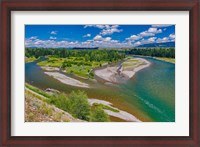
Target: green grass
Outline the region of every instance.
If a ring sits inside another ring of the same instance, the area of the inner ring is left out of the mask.
[[[140,60],[132,57],[133,58],[130,58],[122,63],[122,65],[124,69],[135,68],[139,66],[144,64],[143,61]]]
[[[80,77],[87,78],[93,78],[93,73],[91,73],[91,70],[98,67],[108,64],[108,62],[106,61],[97,62],[93,61],[86,61],[84,57],[77,57],[59,58],[51,56],[48,56],[48,59],[44,61],[43,61],[36,63],[40,66],[58,67],[60,68],[60,67],[68,73],[73,74]]]
[[[42,95],[38,95],[37,93],[33,93],[32,91],[24,90],[26,91],[25,95],[31,94],[32,95],[36,98],[43,101],[44,99]],[[30,89],[29,88],[29,90],[30,90]]]
[[[97,103],[94,103],[93,106],[96,107],[101,107],[102,109],[106,109],[114,112],[118,112],[120,111],[109,106]]]
[[[173,63],[175,63],[175,58],[168,58],[160,57],[156,57],[156,59],[157,59],[168,62]]]
[[[27,83],[25,83],[25,86],[29,89],[45,97],[49,98],[50,96],[50,95],[39,89]]]
[[[87,66],[81,65],[82,66],[72,65],[72,67],[67,68],[66,72],[67,70],[67,73],[71,73],[76,75],[79,76],[86,78],[88,78],[89,72],[90,74],[91,66]]]
[[[57,67],[61,67],[61,66],[65,59],[63,58],[57,58],[49,56],[47,60],[36,63],[40,66],[44,66]]]
[[[28,57],[30,58],[26,57],[25,56],[25,61],[26,63],[35,61],[37,59],[34,57]]]

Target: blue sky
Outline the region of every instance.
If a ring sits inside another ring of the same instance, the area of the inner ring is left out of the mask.
[[[56,48],[61,48],[84,47],[117,48],[124,48],[135,47],[140,45],[152,43],[173,42],[175,41],[175,25],[25,25],[25,47],[33,47]]]

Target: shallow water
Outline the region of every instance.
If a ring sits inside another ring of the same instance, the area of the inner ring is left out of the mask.
[[[78,89],[86,91],[88,97],[93,98],[97,98],[106,100],[111,102],[115,106],[123,110],[130,112],[142,121],[171,122],[175,121],[175,64],[165,62],[161,61],[151,58],[145,57],[145,59],[152,63],[150,66],[137,72],[133,78],[126,82],[122,84],[116,85],[108,84],[104,84],[97,79],[99,82],[78,78],[72,75],[67,75],[69,76],[90,84],[92,88],[81,88],[63,84],[57,80],[45,74],[41,68],[37,66],[36,61],[31,63],[25,63],[25,81],[33,85],[42,89],[51,88],[56,89],[60,91],[68,93],[74,90],[78,90]]]

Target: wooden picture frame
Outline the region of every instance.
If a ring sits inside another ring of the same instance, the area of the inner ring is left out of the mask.
[[[199,0],[166,0],[168,1],[160,0],[104,0],[99,1],[97,0],[3,0],[1,3],[1,30],[0,63],[0,78],[1,82],[0,89],[0,94],[1,104],[0,109],[1,118],[0,125],[1,135],[0,133],[1,146],[29,146],[27,145],[36,146],[60,146],[58,145],[73,146],[77,145],[82,146],[92,146],[96,145],[113,146],[146,146],[150,147],[161,146],[167,146],[196,147],[200,146],[200,116],[199,83],[199,54],[200,56],[199,45],[200,40],[199,36],[200,32],[199,25]],[[77,137],[60,137],[56,136],[52,137],[43,137],[39,136],[35,137],[22,136],[18,137],[11,136],[11,71],[11,19],[11,11],[43,11],[108,11],[178,11],[189,11],[190,22],[189,26],[190,34],[189,48],[190,56],[189,54],[190,60],[189,66],[190,70],[190,101],[190,113],[190,129],[188,137],[176,136],[157,136],[151,137],[147,136],[143,137],[130,137],[132,136],[124,137],[101,137],[93,136],[85,137],[81,136]]]

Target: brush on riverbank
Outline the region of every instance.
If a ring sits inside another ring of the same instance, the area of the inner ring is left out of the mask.
[[[131,114],[129,113],[112,106],[112,103],[108,102],[108,101],[90,98],[86,98],[88,96],[81,92],[76,93],[72,92],[69,96],[62,94],[49,95],[43,91],[36,88],[28,84],[26,84],[26,85],[25,94],[26,107],[25,111],[26,117],[26,121],[31,121],[35,122],[39,121],[45,121],[49,122],[54,121],[79,121],[84,121],[74,118],[71,114],[67,113],[70,112],[65,110],[70,110],[71,104],[70,99],[73,100],[72,102],[74,103],[74,98],[78,97],[82,99],[83,97],[81,96],[84,96],[86,100],[91,107],[91,114],[94,115],[100,110],[107,114],[106,115],[113,116],[117,118],[119,118],[125,121],[136,122],[141,122],[141,121]],[[76,109],[82,107],[82,103],[76,103],[81,106],[79,107],[78,107],[72,111],[72,112],[77,111]],[[97,120],[93,118],[92,121],[93,121]],[[94,113],[93,111],[96,111],[97,109],[98,111]],[[99,113],[103,115],[103,112]],[[63,120],[62,118],[61,116],[63,116]],[[69,106],[69,108],[66,107]],[[97,117],[99,116],[94,116]]]

